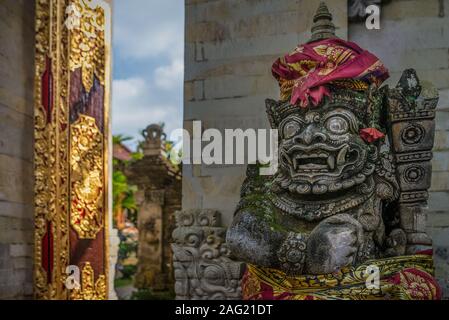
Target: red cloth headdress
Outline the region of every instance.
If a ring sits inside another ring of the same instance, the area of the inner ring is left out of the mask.
[[[304,108],[311,106],[317,106],[325,95],[330,97],[329,85],[344,87],[356,90],[367,90],[372,83],[378,86],[389,77],[388,71],[379,59],[368,51],[364,50],[354,43],[336,38],[331,38],[298,46],[293,52],[276,60],[272,68],[273,76],[278,80],[281,91],[281,100],[290,100],[291,104]],[[368,143],[385,136],[375,128],[364,128],[361,135]]]

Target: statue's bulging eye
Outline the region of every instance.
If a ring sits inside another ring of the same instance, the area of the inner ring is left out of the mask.
[[[284,126],[283,130],[283,134],[284,138],[290,138],[296,134],[300,129],[300,125],[298,122],[294,121],[288,121]]]
[[[342,117],[336,116],[331,118],[326,121],[326,129],[332,133],[337,134],[344,134],[348,132],[349,128],[349,124],[347,120]]]

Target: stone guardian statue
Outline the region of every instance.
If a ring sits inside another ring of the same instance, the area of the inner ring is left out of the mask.
[[[315,16],[311,40],[275,62],[272,69],[273,75],[279,83],[281,94],[280,101],[266,100],[267,114],[272,127],[279,130],[279,171],[273,176],[259,176],[257,166],[249,166],[233,222],[227,233],[227,244],[234,258],[247,263],[247,269],[242,282],[243,298],[251,299],[440,299],[440,290],[432,275],[431,240],[425,232],[425,208],[431,177],[431,159],[435,126],[434,119],[439,94],[428,84],[420,82],[414,70],[405,70],[396,88],[381,85],[389,76],[388,71],[379,59],[354,43],[337,38],[331,16],[325,4],[321,3]]]

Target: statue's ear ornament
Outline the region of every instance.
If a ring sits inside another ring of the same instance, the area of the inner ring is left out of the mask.
[[[435,111],[439,98],[438,90],[430,83],[425,81],[420,81],[414,69],[406,69],[403,73],[396,87],[392,89],[389,89],[386,95],[386,100],[388,120],[389,124],[399,121],[403,121],[409,119],[433,119],[435,116]]]
[[[277,128],[279,123],[278,122],[276,119],[276,111],[278,104],[278,102],[272,99],[266,99],[265,104],[266,102],[266,112],[268,117],[269,123],[270,121],[271,128],[275,129]]]
[[[289,114],[294,113],[298,111],[298,107],[296,105],[292,105],[289,101],[277,101],[270,99],[266,99],[266,110],[267,114],[270,124],[273,129],[277,129],[281,121]]]
[[[396,87],[396,89],[400,90],[404,97],[411,99],[417,99],[421,93],[422,89],[420,82],[415,70],[413,69],[408,69],[403,72],[403,73]]]

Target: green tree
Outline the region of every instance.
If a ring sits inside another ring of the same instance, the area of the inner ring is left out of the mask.
[[[122,168],[126,168],[128,164],[126,161],[122,161],[114,158],[113,163],[113,178],[112,189],[113,201],[114,223],[116,228],[120,229],[124,227],[124,219],[123,214],[126,209],[128,213],[136,215],[137,207],[134,196],[137,189],[137,187],[129,184],[126,176],[122,170]],[[132,139],[131,137],[121,135],[113,136],[113,143],[121,145],[124,141],[128,141]]]

